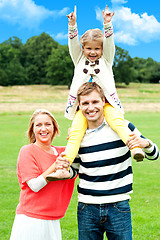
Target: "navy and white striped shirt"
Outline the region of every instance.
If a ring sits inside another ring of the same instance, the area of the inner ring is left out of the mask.
[[[128,148],[114,131],[110,128],[105,121],[100,127],[94,130],[92,129],[88,129],[81,143],[81,146],[79,150],[79,157],[81,158],[76,158],[72,166],[71,174],[75,174],[77,170],[79,173],[79,177],[80,181],[78,187],[78,201],[80,202],[94,204],[99,204],[122,201],[130,198],[130,194],[132,193],[132,186],[133,180],[132,165],[130,151]],[[159,154],[158,147],[151,142],[151,146],[145,149],[146,158],[153,160],[158,159]],[[138,132],[134,125],[128,122],[128,126],[131,131]]]

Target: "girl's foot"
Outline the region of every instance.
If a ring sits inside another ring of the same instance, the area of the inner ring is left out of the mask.
[[[141,148],[134,148],[133,150],[132,148],[132,152],[131,150],[133,158],[138,162],[140,161],[144,161],[143,160],[145,157],[145,155]]]

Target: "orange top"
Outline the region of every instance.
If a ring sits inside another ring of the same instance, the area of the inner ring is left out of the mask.
[[[70,202],[74,187],[74,183],[75,179],[60,180],[58,181],[50,182],[43,188],[38,192],[33,192],[29,187],[26,182],[31,179],[39,176],[55,162],[57,156],[48,153],[34,144],[30,144],[22,147],[19,154],[17,168],[17,173],[20,186],[21,189],[19,203],[17,207],[16,214],[24,214],[28,216],[41,219],[52,220],[60,219],[64,216]],[[55,147],[58,153],[58,155],[65,150],[65,147]]]

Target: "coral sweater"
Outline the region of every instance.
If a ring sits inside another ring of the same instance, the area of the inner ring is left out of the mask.
[[[39,176],[52,164],[56,161],[57,156],[48,153],[43,150],[37,146],[33,144],[29,144],[22,147],[19,154],[17,168],[17,172],[19,183],[21,189],[19,203],[17,207],[16,214],[24,214],[30,217],[49,220],[54,220],[62,218],[64,216],[70,202],[74,187],[74,183],[75,179],[62,180],[53,182],[50,182],[43,188],[38,192],[33,192],[29,187],[26,182],[31,179]],[[63,147],[55,147],[58,153],[58,155],[66,149]]]

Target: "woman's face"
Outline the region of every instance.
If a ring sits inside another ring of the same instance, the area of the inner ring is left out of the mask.
[[[54,130],[54,126],[52,120],[49,115],[45,114],[40,114],[36,116],[35,119],[33,127],[33,131],[35,135],[36,141],[36,143],[44,144],[51,144],[53,136]]]

